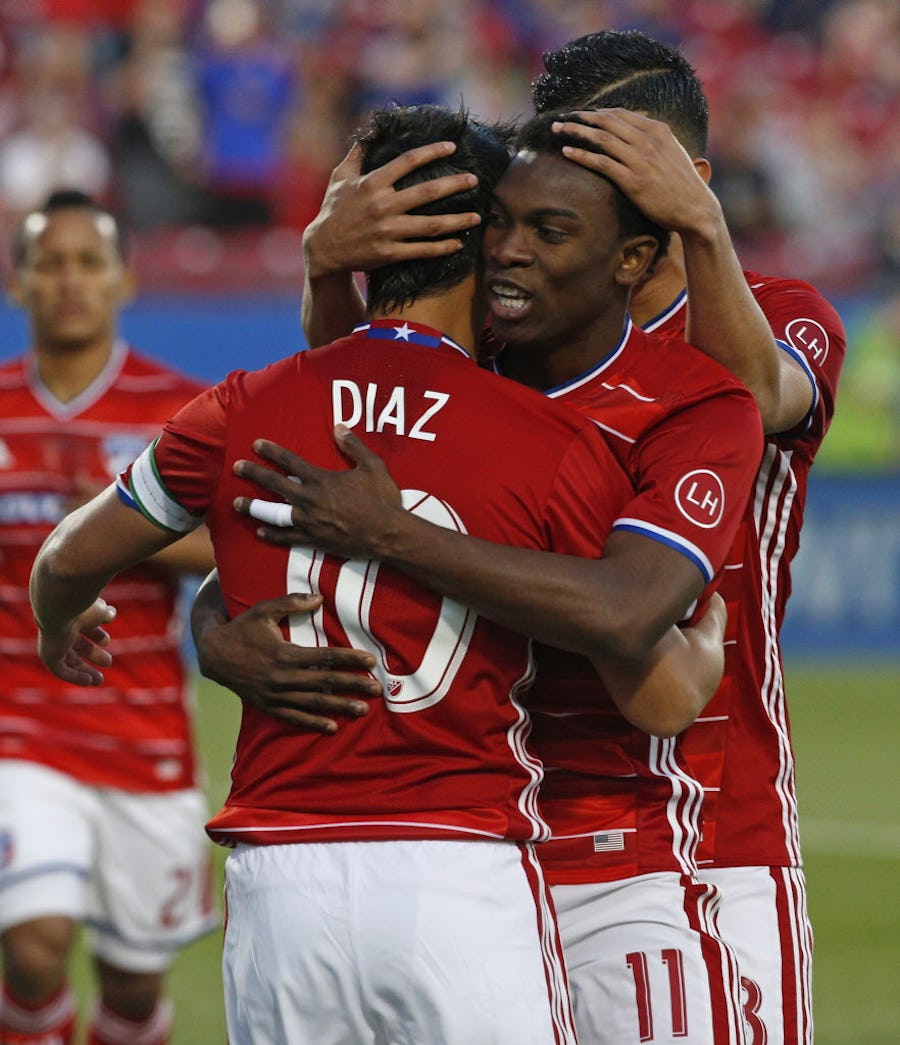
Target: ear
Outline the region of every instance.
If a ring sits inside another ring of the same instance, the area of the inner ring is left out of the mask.
[[[137,294],[137,279],[134,270],[126,266],[123,271],[123,275],[120,293],[120,304],[124,306],[129,304],[133,301]]]
[[[644,277],[654,262],[659,249],[659,242],[655,237],[646,235],[632,237],[626,240],[621,249],[620,261],[615,274],[616,282],[621,286],[632,287]]]
[[[711,166],[709,160],[703,157],[697,157],[692,160],[695,169],[705,184],[709,185],[711,178]]]

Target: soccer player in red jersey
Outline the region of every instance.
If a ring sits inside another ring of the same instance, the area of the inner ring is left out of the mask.
[[[85,923],[100,985],[99,1003],[88,1034],[90,1043],[167,1042],[173,1013],[164,989],[164,974],[180,947],[216,924],[211,906],[208,843],[202,830],[207,808],[198,781],[176,603],[180,575],[206,572],[213,561],[208,537],[203,531],[117,579],[104,594],[122,613],[116,627],[118,657],[103,679],[93,666],[64,680],[50,677],[37,654],[37,632],[28,603],[28,579],[36,550],[63,516],[110,482],[138,453],[161,424],[202,389],[201,384],[133,350],[116,336],[116,316],[132,290],[116,219],[78,191],[58,192],[21,223],[15,242],[13,297],[28,314],[32,343],[27,354],[0,366],[0,559],[3,576],[0,637],[4,668],[0,699],[0,915],[4,980],[0,1005],[0,1041],[17,1044],[71,1041],[77,1012],[67,979],[68,957],[79,923]],[[94,616],[99,628],[110,616],[102,611]]]
[[[41,655],[51,667],[76,654],[79,632],[106,577],[208,520],[230,615],[281,592],[308,588],[325,596],[314,615],[290,618],[290,636],[299,643],[369,647],[384,697],[331,738],[301,732],[251,705],[245,705],[228,801],[208,826],[212,837],[235,848],[226,865],[228,909],[224,969],[231,1042],[367,1040],[388,1026],[416,1042],[574,1042],[553,915],[532,845],[550,834],[536,800],[543,770],[526,745],[531,720],[520,699],[533,675],[531,641],[377,563],[258,543],[254,524],[234,513],[233,502],[250,488],[231,463],[253,452],[252,436],[263,431],[332,468],[342,461],[331,434],[337,422],[361,426],[398,477],[407,513],[486,541],[516,544],[540,561],[544,549],[567,553],[582,600],[592,597],[591,569],[611,523],[632,494],[627,478],[592,422],[534,392],[478,368],[473,359],[483,321],[478,233],[460,254],[432,263],[404,263],[381,270],[369,279],[370,319],[345,339],[252,373],[238,372],[179,412],[118,483],[58,527],[39,553],[32,576],[32,604],[41,628]],[[461,113],[429,106],[378,113],[362,144],[375,167],[420,139],[457,142],[452,163],[479,172],[478,188],[449,205],[487,207],[492,189],[509,160],[506,139]],[[689,638],[673,627],[630,683],[627,669],[604,669],[612,697],[639,719],[672,695],[671,656],[682,671],[710,646],[699,683],[688,677],[681,716],[692,719],[717,680],[714,621]],[[629,290],[658,252],[659,240],[647,232],[617,232],[605,241],[610,276],[602,295],[614,326],[622,329]],[[542,440],[524,456],[518,448],[537,430]]]
[[[509,626],[571,651],[589,621],[601,620],[607,631],[606,656],[635,656],[657,629],[687,616],[723,560],[741,516],[761,443],[758,413],[750,395],[725,369],[684,344],[676,367],[670,346],[604,310],[600,289],[611,275],[609,240],[644,217],[608,182],[567,162],[550,118],[536,118],[520,132],[517,157],[497,188],[485,238],[486,283],[496,334],[507,346],[494,363],[498,370],[575,407],[596,422],[632,479],[634,495],[617,517],[599,564],[596,592],[588,600],[578,596],[567,573],[529,563],[518,549],[486,548],[412,520],[393,499],[356,502],[357,484],[384,473],[351,435],[342,440],[365,467],[329,477],[269,448],[265,453],[303,481],[298,487],[254,464],[243,471],[300,508],[295,527],[280,539],[322,543],[340,554],[372,554]],[[541,846],[552,879],[582,1039],[617,1042],[651,1018],[636,985],[675,984],[681,1004],[672,1021],[672,1035],[695,1042],[737,1041],[741,1034],[734,963],[714,939],[716,892],[694,881],[701,792],[671,731],[621,715],[587,662],[544,646],[538,654],[538,681],[528,700],[535,719],[533,736],[551,766],[540,795],[555,838]],[[604,567],[629,575],[625,588]],[[499,434],[490,451],[501,453],[506,442]],[[332,510],[339,515],[338,527],[327,526]],[[260,511],[242,500],[240,510]]]
[[[707,187],[711,169],[706,158],[707,103],[695,72],[677,51],[637,33],[608,31],[589,35],[545,56],[546,73],[534,85],[535,108],[600,109],[578,115],[596,126],[596,133],[560,118],[560,130],[595,145],[587,151],[570,142],[565,155],[611,178],[657,221],[675,232],[670,250],[631,297],[630,314],[645,330],[688,338],[744,381],[758,400],[767,435],[751,500],[726,564],[721,588],[730,608],[726,676],[711,707],[687,733],[683,748],[704,791],[704,835],[698,856],[701,879],[722,887],[720,925],[740,958],[747,1035],[751,1042],[808,1043],[812,1040],[811,939],[800,853],[793,765],[779,639],[790,583],[790,564],[798,546],[809,469],[829,425],[845,349],[845,334],[839,316],[814,288],[802,281],[741,271],[717,200]],[[306,236],[307,268],[304,320],[311,341],[330,329],[355,292],[345,267],[349,259],[452,250],[452,234],[466,225],[442,225],[443,241],[426,244],[422,217],[402,214],[404,202],[385,178],[357,178],[352,156],[336,171],[326,204]],[[672,344],[676,380],[680,357]]]

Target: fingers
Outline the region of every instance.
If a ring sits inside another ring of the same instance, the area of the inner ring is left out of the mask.
[[[432,162],[450,155],[456,151],[456,144],[450,141],[442,141],[429,144],[408,150],[386,164],[379,169],[383,179],[393,184],[400,180],[411,172]]]
[[[269,468],[252,461],[238,460],[233,467],[235,474],[250,481],[287,501],[293,501],[300,488],[284,475]]]
[[[304,613],[311,614],[322,605],[324,600],[320,594],[302,593],[290,593],[275,599],[261,601],[246,611],[247,615],[268,619],[276,623],[287,617]]]
[[[86,663],[99,667],[109,667],[113,662],[113,658],[109,651],[94,643],[92,636],[82,635],[76,641],[73,646],[73,651]]]
[[[254,498],[249,500],[244,513],[257,520],[276,527],[288,528],[293,526],[293,506],[279,502],[272,502]],[[243,503],[244,499],[237,499],[236,506]]]
[[[344,424],[337,424],[334,429],[334,437],[339,449],[359,467],[371,467],[375,465],[383,465],[383,459],[371,450]]]
[[[252,445],[255,453],[277,465],[290,475],[295,476],[301,480],[312,479],[322,470],[310,464],[300,456],[274,442],[264,439],[256,439]]]
[[[337,719],[353,719],[365,716],[370,710],[365,701],[346,696],[337,696],[330,693],[326,686],[332,682],[338,688],[349,690],[352,685],[366,681],[358,676],[324,673],[321,677],[328,681],[318,683],[324,689],[315,691],[299,690],[275,693],[255,702],[257,707],[269,714],[304,730],[328,734],[336,731],[339,726]],[[315,673],[307,672],[301,685],[315,685]],[[372,679],[367,681],[377,686]],[[367,696],[375,695],[367,692]]]

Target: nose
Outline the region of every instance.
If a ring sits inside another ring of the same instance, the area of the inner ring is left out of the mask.
[[[524,228],[511,223],[509,226],[488,228],[485,233],[485,249],[488,261],[498,268],[522,267],[529,265],[534,258]]]

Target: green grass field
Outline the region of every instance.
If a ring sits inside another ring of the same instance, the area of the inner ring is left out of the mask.
[[[801,815],[812,918],[815,932],[815,1016],[817,1045],[889,1045],[900,1042],[900,775],[895,749],[900,733],[900,663],[881,667],[789,665],[788,679],[798,771]],[[215,934],[185,950],[172,971],[171,986],[178,1010],[174,1045],[226,1045],[219,973],[220,936]],[[238,710],[236,699],[205,681],[198,688],[198,720],[212,803],[218,803],[225,794]],[[81,957],[77,979],[84,991],[88,976]],[[223,851],[217,849],[217,870],[220,875]]]

